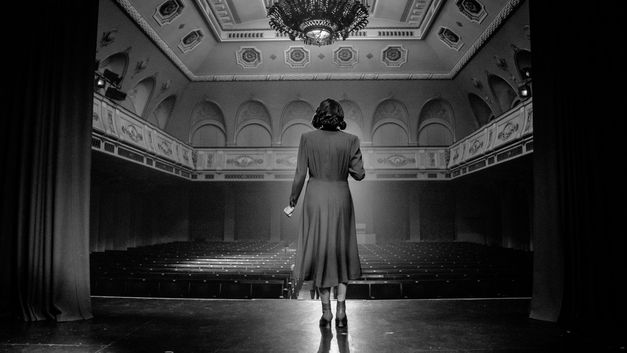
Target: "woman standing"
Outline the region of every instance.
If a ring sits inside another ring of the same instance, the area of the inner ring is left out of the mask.
[[[345,308],[346,291],[349,280],[361,278],[361,271],[356,236],[355,218],[352,199],[347,180],[349,174],[356,180],[362,180],[365,176],[360,148],[359,140],[356,136],[342,132],[346,127],[341,106],[337,101],[330,99],[322,101],[316,111],[312,124],[317,130],[302,134],[300,141],[296,171],[289,203],[291,207],[295,206],[305,181],[308,169],[310,176],[304,196],[303,209],[298,238],[298,247],[294,271],[297,282],[312,280],[314,285],[319,290],[323,314],[320,320],[320,326],[329,326],[333,317],[330,302],[330,288],[337,286],[336,326],[344,328],[347,324]]]

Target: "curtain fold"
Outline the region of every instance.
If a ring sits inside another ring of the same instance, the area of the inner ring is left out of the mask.
[[[5,138],[1,139],[2,187],[0,255],[2,283],[0,313],[28,321],[49,319],[61,321],[92,318],[90,299],[89,274],[89,204],[91,156],[91,129],[98,1],[64,0],[37,5],[19,4],[19,13],[27,14],[28,23],[17,33],[11,35],[7,47],[15,49],[14,56],[15,60],[6,76],[8,91]]]
[[[534,273],[534,294],[532,302],[532,317],[555,320],[578,336],[598,338],[600,346],[618,343],[627,331],[627,292],[622,284],[626,274],[624,222],[627,218],[627,210],[624,205],[627,196],[625,178],[620,171],[624,158],[624,142],[627,129],[623,112],[625,103],[624,90],[615,85],[624,83],[624,60],[610,49],[624,46],[626,37],[614,35],[622,31],[622,13],[608,9],[588,14],[583,26],[577,15],[580,9],[555,2],[531,1],[530,5],[534,104],[534,164],[536,208],[536,257]]]

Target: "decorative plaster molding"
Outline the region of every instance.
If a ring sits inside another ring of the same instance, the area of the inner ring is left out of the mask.
[[[179,69],[191,82],[219,82],[242,81],[272,81],[311,80],[315,81],[338,80],[425,80],[452,79],[461,70],[522,2],[522,0],[509,0],[501,11],[479,37],[467,50],[450,72],[434,74],[416,73],[315,73],[308,74],[298,73],[289,74],[285,73],[275,74],[235,74],[201,75],[194,74],[168,46],[135,8],[131,4],[128,0],[116,0],[119,4],[157,46]],[[431,3],[439,8],[444,1],[440,0]],[[202,4],[201,0],[196,1]],[[209,25],[213,25],[209,20]]]

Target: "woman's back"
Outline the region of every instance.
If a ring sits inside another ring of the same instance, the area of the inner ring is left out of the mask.
[[[361,172],[355,172],[352,167],[354,163],[352,160],[360,153],[359,148],[359,141],[357,136],[339,131],[317,130],[303,134],[303,142],[310,177],[321,180],[340,181],[346,180],[349,174],[352,174],[355,179],[360,180],[364,177]]]

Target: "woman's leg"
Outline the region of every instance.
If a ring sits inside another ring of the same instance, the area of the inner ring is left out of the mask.
[[[330,295],[330,288],[319,288],[320,300],[321,301],[323,314],[320,320],[320,326],[324,326],[329,324],[333,317],[331,310]]]
[[[337,300],[339,301],[343,301],[346,299],[346,295],[347,287],[348,283],[339,283],[337,289]]]
[[[338,286],[337,302],[336,313],[336,326],[341,327],[345,327],[347,323],[345,302],[346,296],[347,287],[348,283],[339,283]]]

